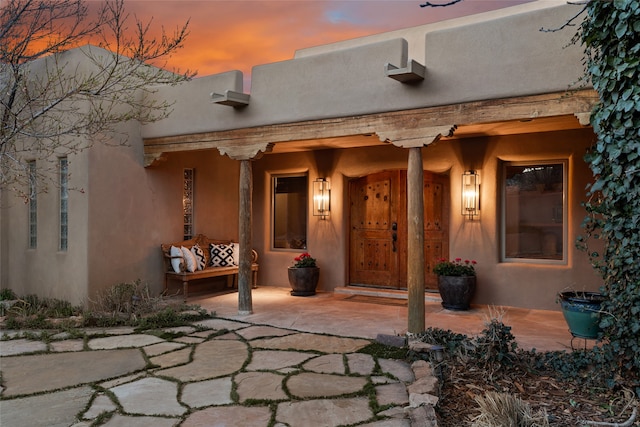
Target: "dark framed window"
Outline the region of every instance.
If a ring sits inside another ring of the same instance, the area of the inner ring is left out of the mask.
[[[298,175],[280,175],[272,177],[272,248],[277,249],[306,249],[307,243],[308,186],[308,178],[306,174]]]
[[[502,189],[503,198],[502,209],[502,261],[519,261],[560,263],[566,262],[567,246],[567,184],[567,165],[565,161],[554,161],[550,162],[504,162]]]

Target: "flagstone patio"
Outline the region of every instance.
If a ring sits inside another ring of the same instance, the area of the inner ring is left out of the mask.
[[[105,426],[188,426],[211,425],[257,427],[278,426],[303,427],[351,425],[382,426],[436,426],[433,405],[437,400],[437,381],[427,366],[411,366],[404,361],[379,358],[358,352],[380,333],[404,334],[402,324],[406,308],[346,302],[338,295],[320,295],[309,298],[291,297],[282,289],[253,289],[255,314],[240,316],[233,312],[236,294],[210,296],[196,301],[202,306],[216,311],[217,318],[196,322],[190,327],[164,329],[178,335],[170,339],[159,338],[157,334],[139,333],[130,328],[87,329],[84,340],[63,335],[39,340],[37,331],[30,331],[28,339],[19,331],[2,331],[4,340],[0,342],[2,389],[0,404],[0,424],[15,427],[88,426],[95,422]],[[433,307],[427,307],[427,324],[442,327],[443,319],[451,319],[446,328],[468,333],[478,332],[483,328],[478,312],[462,313],[441,313]],[[512,317],[520,321],[551,325],[553,330],[565,329],[554,312],[538,313],[529,311],[523,316]],[[535,325],[516,324],[513,329],[518,342],[536,344]],[[563,347],[570,341],[570,334],[568,338],[557,333],[554,347]],[[539,348],[551,347],[548,335]],[[512,316],[514,310],[506,309],[507,316]]]

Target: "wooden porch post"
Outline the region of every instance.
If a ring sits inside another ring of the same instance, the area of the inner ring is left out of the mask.
[[[248,315],[253,313],[251,288],[252,284],[252,273],[251,269],[252,259],[251,247],[252,243],[252,167],[251,160],[240,160],[239,195],[239,245],[240,249],[239,260],[238,285],[238,315]]]
[[[408,331],[412,333],[419,333],[425,330],[425,275],[424,252],[424,211],[423,188],[423,168],[421,147],[413,147],[409,149],[407,179],[407,209],[408,237],[407,258],[408,262],[407,271],[408,301]]]

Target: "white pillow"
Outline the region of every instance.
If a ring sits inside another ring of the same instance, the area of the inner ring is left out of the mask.
[[[239,243],[234,243],[236,242],[232,243],[233,251],[233,264],[237,266],[238,264],[239,266]]]
[[[197,263],[196,259],[191,250],[183,246],[181,248],[185,262],[185,267],[188,272],[192,272],[196,271],[196,267]]]
[[[183,254],[180,248],[173,246],[171,246],[170,251],[171,261],[171,265],[174,271],[174,272],[179,273],[181,272],[181,265],[183,262]]]
[[[191,249],[191,251],[195,257],[196,259],[196,264],[197,270],[202,270],[206,267],[206,263],[205,256],[203,249],[197,244],[195,244]]]

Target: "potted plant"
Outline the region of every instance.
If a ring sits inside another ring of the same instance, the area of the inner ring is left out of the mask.
[[[475,269],[476,261],[457,258],[452,261],[442,258],[436,265],[433,271],[438,277],[438,287],[442,301],[442,306],[447,309],[454,310],[468,310],[476,287],[476,274]]]
[[[319,277],[319,269],[317,266],[316,259],[312,257],[308,252],[305,252],[294,258],[294,262],[293,266],[288,268],[288,278],[291,288],[292,288],[291,295],[296,296],[308,296],[315,295]]]
[[[577,291],[566,291],[558,293],[558,297],[563,315],[568,325],[572,336],[580,338],[590,339],[594,339],[598,338],[599,328],[599,320],[600,307],[605,298],[602,294],[597,292]]]

